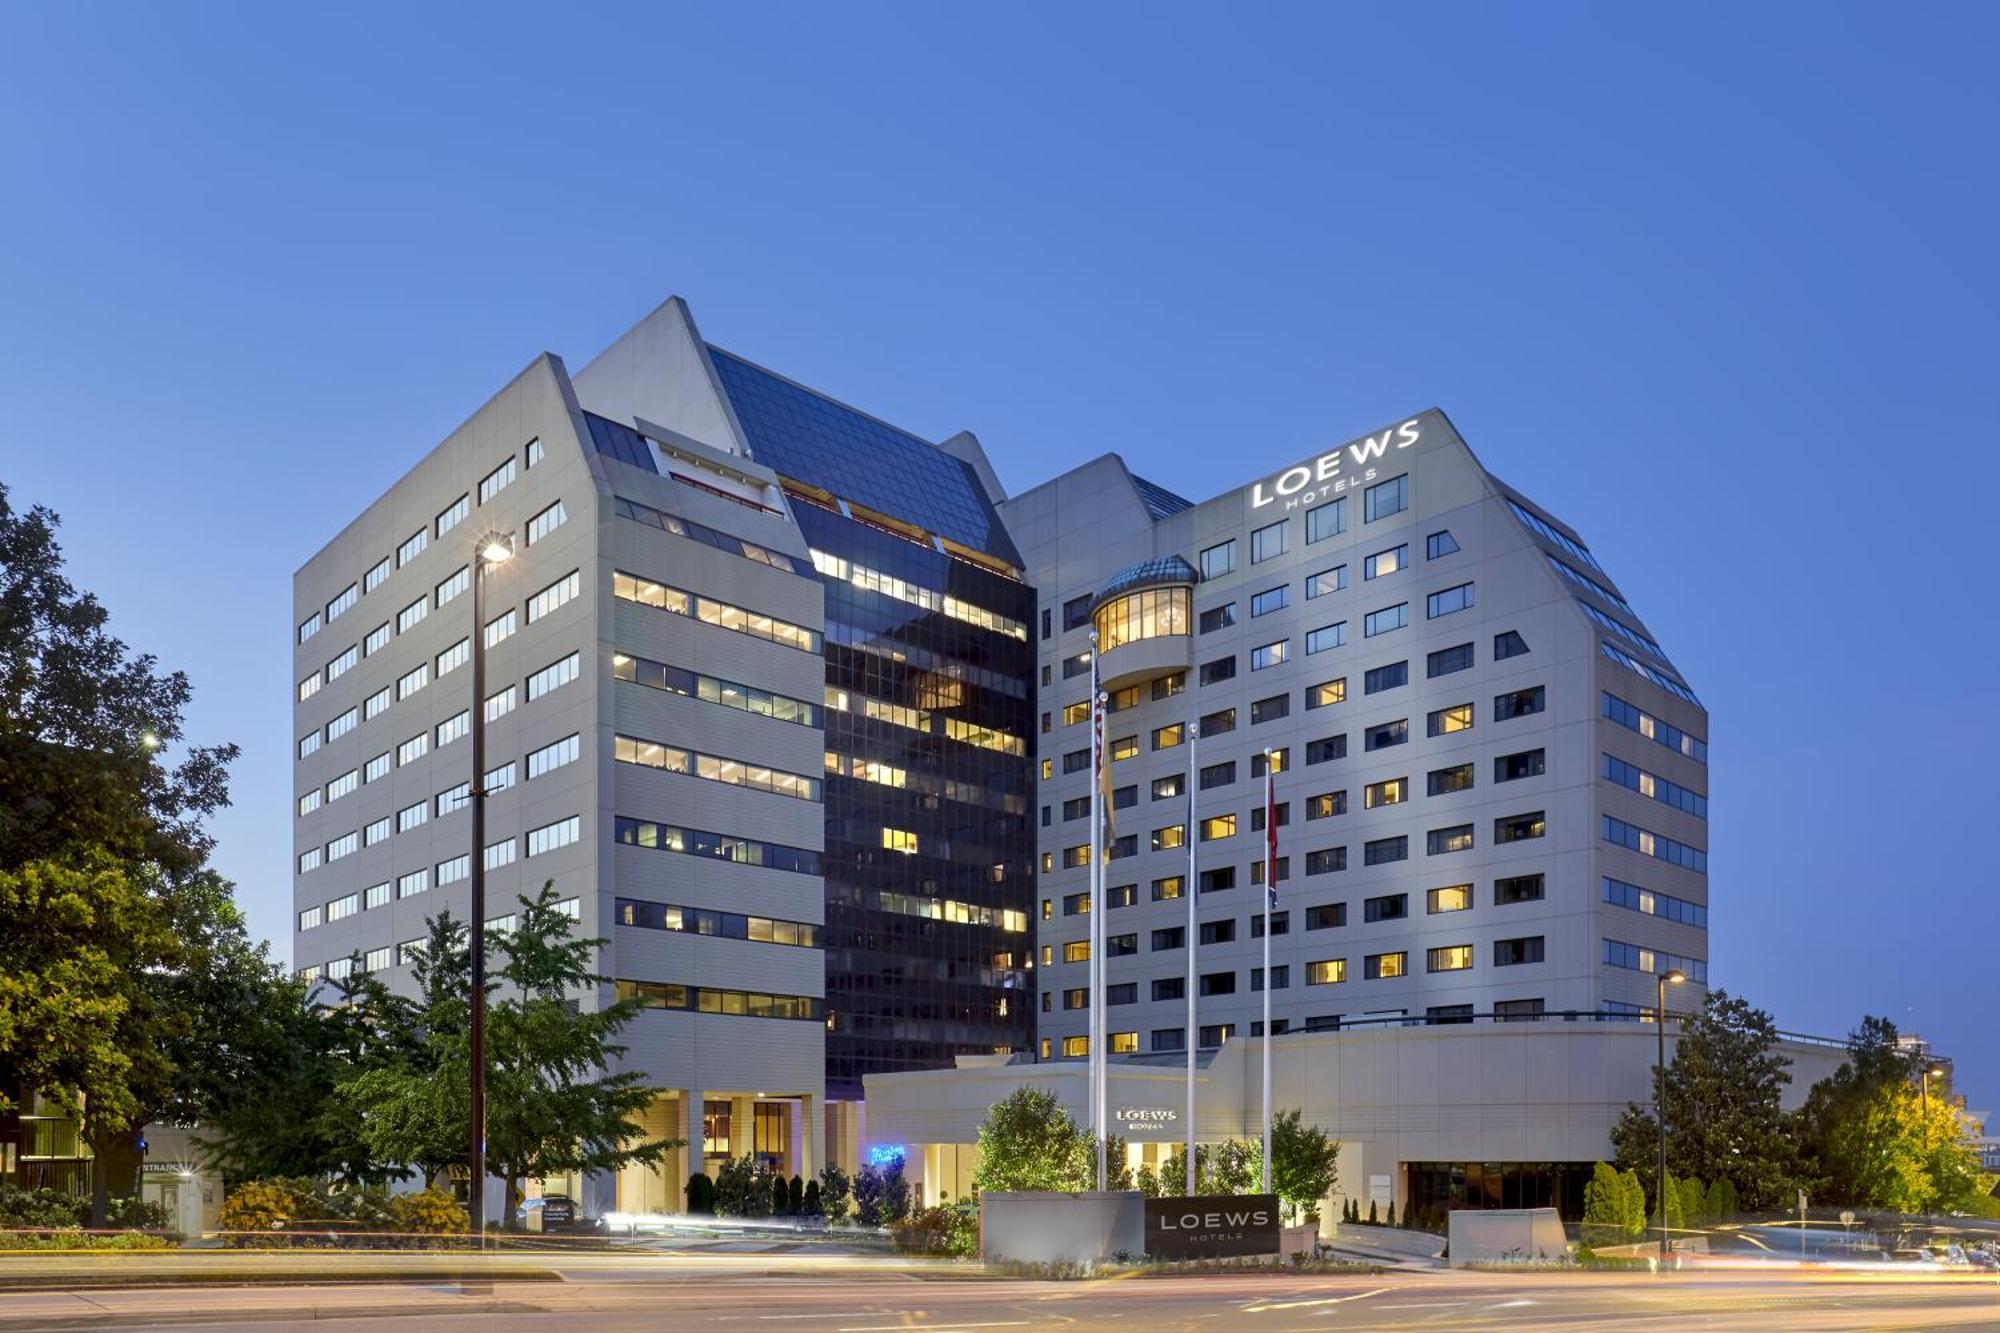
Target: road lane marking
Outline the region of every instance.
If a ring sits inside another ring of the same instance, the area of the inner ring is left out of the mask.
[[[1345,1303],[1390,1292],[1397,1288],[1382,1288],[1340,1297],[1286,1302],[1267,1302],[1243,1307],[1243,1313],[1257,1313]]]
[[[1029,1324],[1025,1319],[991,1319],[985,1323],[871,1323],[855,1329],[840,1329],[840,1333],[937,1333],[942,1329],[1021,1329]]]

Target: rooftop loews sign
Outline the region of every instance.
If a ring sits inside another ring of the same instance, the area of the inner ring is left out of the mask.
[[[1378,474],[1375,466],[1393,452],[1409,448],[1420,440],[1419,418],[1412,418],[1379,433],[1328,452],[1253,485],[1251,505],[1254,511],[1280,500],[1288,511],[1339,495],[1351,487],[1374,480]]]

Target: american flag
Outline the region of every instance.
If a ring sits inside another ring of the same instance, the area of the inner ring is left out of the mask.
[[[1278,850],[1278,822],[1275,795],[1275,776],[1277,767],[1275,757],[1267,752],[1265,757],[1267,782],[1265,816],[1265,825],[1267,849],[1266,868],[1266,883],[1269,908],[1275,909],[1278,901],[1277,880]]]

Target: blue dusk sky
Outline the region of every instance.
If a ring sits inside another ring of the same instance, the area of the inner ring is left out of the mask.
[[[191,737],[243,745],[217,858],[280,956],[290,949],[292,571],[540,351],[578,366],[670,293],[687,296],[708,338],[934,439],[972,428],[1015,490],[1108,449],[1188,497],[1208,497],[1432,404],[1444,408],[1490,468],[1580,529],[1712,710],[1711,976],[1801,1031],[1836,1034],[1878,1011],[1956,1055],[1973,1104],[2000,1109],[1995,858],[1995,630],[1970,593],[1990,576],[2000,399],[1995,351],[1999,6],[1477,5],[9,5],[0,103],[0,481],[61,513],[72,575],[108,603],[117,633],[194,678]]]

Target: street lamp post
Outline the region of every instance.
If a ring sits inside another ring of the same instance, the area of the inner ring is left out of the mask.
[[[484,580],[488,567],[509,560],[513,549],[504,534],[480,537],[474,561],[470,655],[472,700],[470,722],[470,759],[472,772],[469,786],[471,842],[470,857],[470,1088],[469,1109],[470,1129],[468,1199],[471,1230],[483,1249],[486,1139],[485,1132],[485,994],[484,773]]]
[[[1656,1192],[1658,1200],[1659,1257],[1663,1265],[1668,1255],[1666,1189],[1667,1179],[1666,1156],[1666,1116],[1664,1102],[1666,1068],[1664,1040],[1666,1020],[1666,986],[1681,984],[1685,979],[1684,973],[1676,968],[1657,975],[1658,1000],[1655,1013],[1658,1056],[1656,1067],[1656,1117],[1658,1124],[1658,1173],[1656,1179]]]

